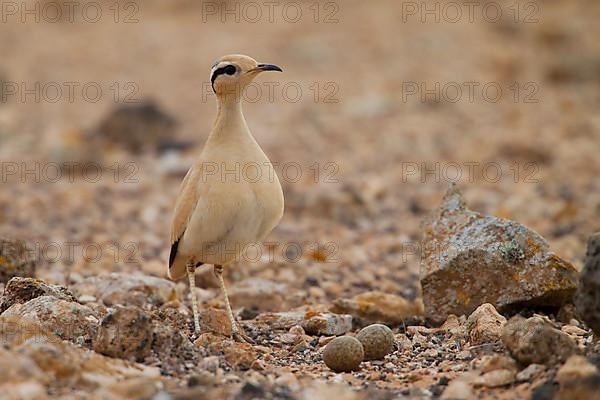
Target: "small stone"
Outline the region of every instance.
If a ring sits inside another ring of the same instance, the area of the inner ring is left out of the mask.
[[[588,331],[585,330],[573,325],[563,325],[565,326],[561,327],[561,331],[575,337],[580,336],[584,336],[588,335]]]
[[[582,379],[598,374],[598,370],[596,366],[590,363],[584,356],[574,355],[567,360],[563,366],[561,366],[556,375],[556,379],[561,386],[566,384],[568,382]]]
[[[265,311],[270,312],[283,310],[287,308],[288,290],[285,284],[275,282],[263,279],[246,279],[228,289],[229,299],[232,305],[239,305],[260,311]]]
[[[480,345],[480,344],[497,342],[501,340],[504,325],[507,320],[497,312],[493,305],[486,303],[478,307],[469,317],[467,321],[467,328],[469,335],[471,345]]]
[[[233,344],[224,346],[224,351],[225,359],[230,366],[235,369],[241,369],[245,370],[251,368],[253,364],[257,359],[257,355],[252,346],[252,345],[245,343],[231,342]]]
[[[209,356],[203,358],[198,366],[201,370],[205,370],[215,374],[219,367],[219,357],[217,356]]]
[[[36,265],[29,249],[24,241],[5,238],[0,238],[0,283],[5,283],[14,277],[33,277],[35,273]]]
[[[474,394],[470,384],[462,380],[457,379],[450,382],[442,394],[441,399],[444,400],[468,400],[474,398]]]
[[[479,367],[483,373],[491,372],[495,370],[504,369],[514,371],[516,372],[517,368],[516,362],[512,358],[505,356],[495,354],[497,355],[485,356],[481,361]]]
[[[199,318],[200,322],[200,327],[202,332],[212,333],[223,336],[230,337],[232,332],[231,327],[231,323],[228,316],[226,311],[220,309],[212,308],[207,309],[201,310]]]
[[[141,361],[149,355],[154,335],[151,322],[150,317],[137,307],[131,306],[115,306],[114,310],[104,317],[100,324],[97,335],[94,341],[94,351],[111,357]]]
[[[357,369],[361,362],[363,361],[364,353],[363,347],[360,341],[353,337],[349,336],[342,336],[331,341],[325,348],[323,354],[323,360],[329,368],[336,372],[348,372]]]
[[[508,385],[513,383],[515,379],[515,371],[506,369],[497,369],[486,373],[476,379],[473,383],[476,386],[483,386],[491,388],[499,387]]]
[[[597,232],[589,238],[587,246],[586,258],[583,270],[581,271],[579,284],[575,299],[575,305],[578,313],[583,321],[593,330],[596,335],[600,335],[600,232]]]
[[[412,301],[396,295],[375,291],[360,294],[351,299],[338,299],[334,303],[330,311],[341,314],[349,314],[353,316],[369,322],[378,322],[390,324],[400,324],[406,319],[412,317],[423,315],[423,304],[421,299],[417,298]]]
[[[310,311],[304,312],[292,311],[290,312],[268,313],[263,313],[256,318],[256,322],[269,324],[274,329],[284,329],[288,330],[295,325],[300,325],[305,331],[307,335],[324,336],[341,335],[352,329],[352,315],[343,315],[325,312]]]
[[[455,314],[449,314],[445,322],[439,328],[439,332],[446,332],[456,338],[464,338],[467,334],[466,328],[464,322],[464,316],[462,316],[460,320]]]
[[[383,358],[394,350],[394,334],[390,328],[381,324],[374,324],[363,328],[355,337],[360,341],[363,347],[364,353],[364,360],[378,360]]]
[[[295,325],[289,329],[289,333],[295,335],[300,336],[304,336],[305,334],[305,332],[301,325]]]
[[[195,374],[190,376],[188,380],[188,387],[201,386],[212,386],[216,384],[215,376],[207,371],[200,370]]]
[[[299,382],[295,375],[292,373],[285,373],[275,379],[275,384],[281,386],[286,386],[293,391],[298,391],[301,387]]]
[[[529,382],[538,377],[546,368],[543,364],[531,364],[521,371],[516,375],[516,382]]]
[[[413,347],[412,341],[404,334],[399,334],[395,336],[395,342],[399,349],[403,351],[412,351]]]
[[[578,352],[577,344],[569,335],[553,327],[551,323],[542,317],[536,316],[526,319],[517,315],[509,320],[505,325],[502,339],[504,344],[514,358],[521,363],[527,365],[533,363],[551,365],[564,361],[570,356]]]

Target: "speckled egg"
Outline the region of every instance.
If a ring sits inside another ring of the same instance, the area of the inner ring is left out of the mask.
[[[364,360],[378,360],[383,358],[394,350],[394,336],[392,330],[387,326],[380,324],[373,324],[364,328],[357,334],[356,339],[360,341],[363,347],[364,353]]]
[[[357,369],[360,364],[363,360],[364,353],[362,344],[356,338],[349,336],[343,336],[336,338],[326,345],[323,354],[323,360],[328,367],[334,371],[339,372],[348,372]]]

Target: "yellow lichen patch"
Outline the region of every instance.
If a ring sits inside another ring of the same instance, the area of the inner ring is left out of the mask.
[[[469,305],[471,303],[471,299],[463,290],[459,289],[456,292],[456,297],[457,301],[465,305]]]
[[[304,316],[305,320],[309,320],[314,317],[317,316],[321,316],[321,313],[316,311],[307,311]]]
[[[17,268],[16,267],[16,266],[5,257],[4,256],[0,256],[0,265],[3,265],[5,269],[11,271]]]

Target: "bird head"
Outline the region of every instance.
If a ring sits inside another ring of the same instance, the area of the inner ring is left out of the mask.
[[[266,71],[277,71],[282,72],[282,69],[276,65],[270,64],[259,63],[252,58],[244,55],[228,55],[221,58],[212,66],[210,79],[213,90],[217,95],[230,94],[239,95],[250,82],[259,74]]]

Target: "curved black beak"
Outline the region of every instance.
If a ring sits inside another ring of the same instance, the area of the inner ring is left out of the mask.
[[[257,70],[266,71],[276,71],[283,72],[283,71],[279,66],[272,64],[258,64],[256,68]]]

